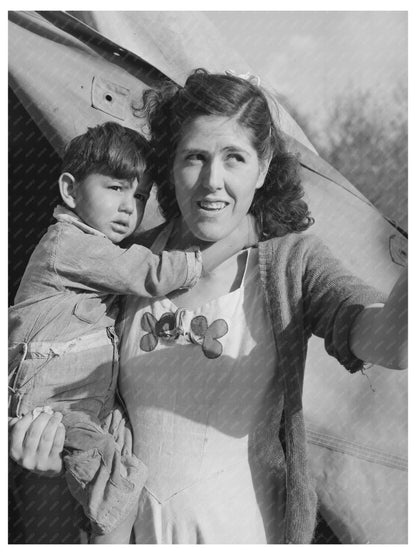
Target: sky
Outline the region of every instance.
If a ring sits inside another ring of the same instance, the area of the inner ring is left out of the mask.
[[[407,13],[403,11],[338,11],[334,12],[324,11],[255,11],[251,12],[243,11],[204,12],[218,28],[228,43],[238,51],[258,75],[272,84],[278,92],[286,96],[300,112],[323,121],[330,105],[336,96],[350,89],[371,90],[381,100],[389,98],[396,84],[407,80]]]

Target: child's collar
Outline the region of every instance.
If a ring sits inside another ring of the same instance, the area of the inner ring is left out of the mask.
[[[62,205],[57,205],[54,210],[53,216],[57,221],[70,223],[74,225],[86,233],[103,237],[107,238],[106,235],[95,229],[89,226],[81,220],[77,214],[71,210],[67,208]]]

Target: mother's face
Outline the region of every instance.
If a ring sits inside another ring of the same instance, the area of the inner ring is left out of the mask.
[[[267,170],[267,165],[260,162],[256,151],[252,146],[249,132],[233,118],[218,116],[199,116],[190,122],[185,128],[177,148],[173,165],[173,175],[176,197],[181,214],[182,233],[191,235],[196,239],[213,242],[225,237],[236,227],[249,210],[256,190],[262,186]]]

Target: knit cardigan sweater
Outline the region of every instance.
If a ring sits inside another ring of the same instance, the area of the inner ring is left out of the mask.
[[[308,233],[302,233],[273,239],[259,244],[259,261],[261,278],[273,328],[278,361],[276,371],[277,388],[279,399],[275,406],[269,431],[260,432],[259,448],[270,466],[276,468],[285,467],[286,487],[285,543],[311,543],[313,536],[316,518],[317,498],[308,472],[306,439],[302,405],[302,390],[308,340],[312,334],[324,338],[326,351],[352,373],[362,369],[364,363],[355,357],[349,348],[349,332],[355,318],[366,305],[386,300],[384,295],[349,273],[317,237]],[[283,457],[277,434],[283,417],[283,439],[286,449]]]
[[[265,425],[254,433],[253,447],[257,458],[266,470],[275,474],[280,485],[283,477],[286,489],[285,526],[285,544],[306,544],[312,542],[316,520],[317,498],[308,470],[306,435],[302,405],[302,392],[308,340],[312,334],[324,338],[326,351],[352,373],[362,369],[364,363],[355,357],[349,348],[349,332],[354,319],[365,306],[378,302],[384,302],[385,296],[350,273],[332,254],[319,238],[309,233],[300,233],[272,239],[259,243],[259,267],[267,307],[273,327],[277,360],[275,379],[276,402]],[[140,236],[141,242],[150,246],[166,223]]]

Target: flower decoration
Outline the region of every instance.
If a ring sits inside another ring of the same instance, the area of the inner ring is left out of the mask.
[[[225,320],[221,319],[217,319],[209,325],[205,316],[201,315],[195,317],[191,320],[189,332],[185,332],[183,326],[183,309],[178,309],[177,313],[168,312],[164,313],[158,321],[150,312],[144,313],[141,320],[141,326],[143,330],[147,332],[140,340],[140,349],[146,352],[151,352],[156,348],[160,339],[169,342],[174,342],[181,336],[185,337],[191,343],[200,345],[205,356],[211,359],[218,358],[223,353],[223,345],[217,340],[228,334],[228,326]]]

